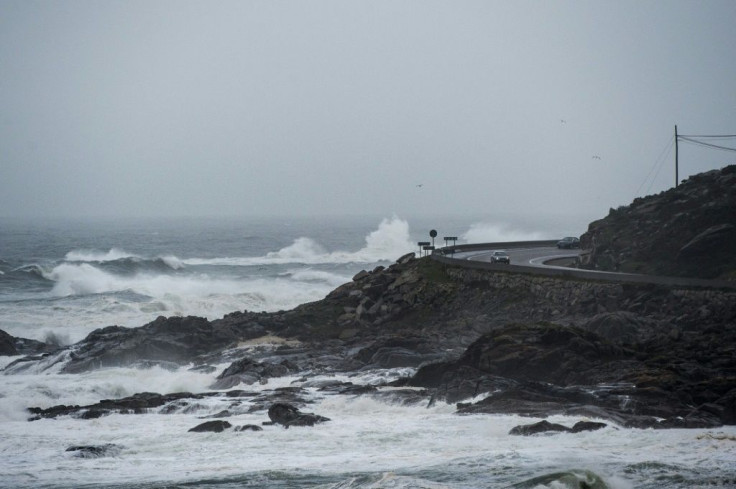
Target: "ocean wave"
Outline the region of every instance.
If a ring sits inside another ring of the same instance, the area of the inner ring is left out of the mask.
[[[46,279],[46,275],[51,269],[51,267],[42,265],[37,263],[31,263],[16,268],[10,271],[9,275],[26,274],[31,276],[35,278],[39,278]]]
[[[414,245],[410,237],[408,222],[397,217],[383,219],[376,230],[367,235],[365,239],[365,246],[358,251],[328,251],[321,245],[313,239],[306,237],[297,238],[292,244],[276,251],[268,252],[265,256],[253,257],[192,258],[181,260],[185,265],[238,266],[301,264],[311,265],[326,264],[372,263],[384,261],[393,261],[405,254],[414,250]]]
[[[274,310],[288,306],[294,307],[300,303],[315,300],[324,296],[336,286],[346,282],[349,277],[318,270],[295,270],[277,278],[253,277],[215,276],[202,273],[174,274],[143,272],[126,275],[112,273],[101,265],[97,266],[89,263],[63,263],[42,274],[45,278],[54,282],[51,295],[61,297],[111,293],[134,294],[167,304],[171,313],[202,313],[197,308],[208,309],[207,303],[224,302],[234,309],[255,308],[259,310]],[[230,311],[223,309],[222,314]]]
[[[67,253],[64,258],[65,261],[74,262],[102,262],[113,261],[128,258],[140,258],[139,256],[117,248],[111,248],[110,250],[106,251],[82,249],[78,250],[73,250]]]
[[[148,268],[158,269],[167,268],[174,270],[179,270],[185,266],[183,261],[177,257],[172,255],[167,255],[150,258],[127,252],[118,248],[112,248],[108,251],[90,250],[74,250],[65,254],[64,261],[72,263],[91,263],[106,266],[113,266],[119,268],[119,271],[126,271],[123,267],[129,267],[131,271]]]
[[[527,241],[544,239],[544,236],[539,232],[523,230],[506,224],[479,222],[471,225],[469,230],[461,236],[461,240],[471,243],[487,243],[500,242]]]
[[[285,274],[289,276],[294,280],[301,282],[318,283],[323,283],[328,284],[332,287],[337,287],[351,280],[351,277],[349,277],[321,270],[317,270],[309,268],[311,269],[297,270],[290,270]]]

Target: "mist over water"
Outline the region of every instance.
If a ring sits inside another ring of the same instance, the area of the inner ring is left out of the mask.
[[[443,236],[458,236],[459,243],[546,238],[553,234],[549,220],[529,217],[482,218],[404,218],[396,216],[381,218],[266,219],[154,220],[3,222],[4,233],[0,237],[0,327],[13,335],[41,340],[51,335],[76,343],[96,328],[113,325],[133,327],[143,325],[161,315],[195,315],[215,319],[237,310],[270,311],[290,309],[303,303],[320,299],[363,269],[371,269],[380,264],[387,265],[406,253],[418,251],[417,241],[429,241],[429,229],[438,229],[437,246],[444,246]]]

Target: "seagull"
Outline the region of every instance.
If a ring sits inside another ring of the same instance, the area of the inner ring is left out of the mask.
[[[596,159],[601,160],[601,157],[598,155],[594,155],[593,154],[592,159]]]
[[[566,124],[567,122],[566,120],[562,119],[560,119],[560,121],[562,124]]]
[[[423,184],[417,184],[416,187],[421,187],[419,188],[423,187]]]

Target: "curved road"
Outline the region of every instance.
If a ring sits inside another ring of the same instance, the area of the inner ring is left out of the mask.
[[[490,264],[490,256],[493,251],[503,250],[509,255],[511,260],[510,271],[529,273],[540,273],[553,276],[563,276],[614,282],[629,282],[696,287],[736,289],[736,282],[731,281],[698,279],[679,277],[657,276],[594,270],[585,270],[567,266],[581,254],[581,249],[558,249],[550,244],[555,242],[546,241],[536,245],[532,242],[514,243],[493,243],[473,245],[460,245],[473,248],[463,250],[461,246],[456,247],[454,253],[447,255],[432,255],[435,259],[449,263],[454,262],[458,264],[464,262],[469,268],[498,269],[509,266],[505,264]],[[529,268],[536,268],[535,272]],[[565,258],[569,259],[566,264]],[[528,271],[524,272],[525,267]]]
[[[456,253],[453,258],[485,262],[490,262],[490,257],[493,251],[503,250],[509,255],[512,264],[524,266],[555,268],[569,268],[557,265],[554,262],[568,257],[571,261],[576,259],[582,250],[578,249],[559,249],[555,247],[535,247],[534,246],[519,248],[500,248],[492,250],[480,250]],[[552,264],[546,265],[545,263],[553,260]]]

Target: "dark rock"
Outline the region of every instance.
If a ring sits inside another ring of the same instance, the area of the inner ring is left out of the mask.
[[[295,406],[304,406],[310,403],[305,397],[307,393],[305,390],[298,387],[286,387],[275,389],[271,391],[264,391],[251,399],[251,406],[248,410],[249,414],[262,411],[268,411],[271,406],[275,404],[285,404]]]
[[[264,431],[261,427],[256,425],[249,424],[247,425],[236,426],[234,430],[234,431],[238,432],[249,431]]]
[[[549,323],[540,323],[531,325],[521,324],[508,325],[483,336],[470,345],[456,364],[448,365],[448,369],[454,369],[461,365],[469,367],[481,373],[521,380],[540,381],[562,385],[598,383],[605,376],[602,367],[617,359],[619,350],[595,334],[571,327],[565,327]],[[427,375],[427,371],[437,370],[435,366],[429,366],[418,371],[416,377],[421,378]],[[443,368],[434,375],[444,375]]]
[[[722,422],[727,425],[736,425],[736,388],[734,388],[721,398],[719,399],[718,404],[723,406],[722,417]]]
[[[66,452],[74,452],[73,455],[82,458],[97,458],[113,456],[117,456],[122,451],[123,447],[115,444],[106,444],[102,445],[91,445],[71,446],[66,449]]]
[[[223,410],[218,412],[211,415],[205,416],[204,415],[203,419],[209,419],[214,418],[214,419],[230,417],[232,416],[232,413],[228,410]]]
[[[562,425],[551,423],[545,420],[533,424],[516,426],[510,430],[509,434],[514,435],[521,435],[526,436],[548,432],[570,432],[571,429]]]
[[[210,387],[214,389],[228,389],[242,383],[249,385],[273,377],[280,377],[286,375],[296,370],[296,366],[285,360],[280,363],[259,362],[247,357],[234,362],[228,367],[217,377],[217,381]]]
[[[720,247],[732,245],[736,240],[736,226],[727,223],[710,227],[696,236],[681,248],[679,252],[680,257],[691,259],[702,257],[710,253],[717,252]]]
[[[15,345],[15,339],[10,335],[4,331],[0,329],[0,356],[11,356],[20,355]]]
[[[208,421],[188,430],[190,432],[221,432],[232,427],[232,425],[228,421],[217,420],[213,421]]]
[[[360,281],[370,276],[369,272],[366,271],[366,270],[362,270],[356,274],[353,278],[352,280],[356,282]]]
[[[98,368],[127,366],[140,361],[157,361],[170,362],[181,365],[188,363],[198,356],[222,349],[240,339],[241,333],[233,328],[222,327],[222,323],[212,323],[203,318],[190,317],[160,317],[154,321],[140,328],[130,329],[117,326],[111,326],[93,331],[82,341],[75,345],[69,363],[62,369],[66,373],[76,373]]]
[[[583,256],[583,266],[587,268],[658,275],[733,280],[736,276],[736,226],[736,194],[733,176],[735,164],[719,170],[694,175],[676,187],[658,194],[636,199],[630,205],[612,209],[607,217],[590,224],[587,232],[581,236],[581,246],[591,252]]]
[[[53,418],[70,415],[85,419],[93,419],[113,413],[126,414],[141,414],[170,403],[184,399],[201,399],[205,395],[188,393],[176,393],[164,395],[144,392],[125,398],[114,400],[103,400],[93,405],[82,406],[76,405],[59,405],[44,409],[36,407],[27,408],[34,416],[28,420],[32,421],[43,418]]]
[[[603,428],[608,425],[605,423],[586,421],[579,421],[572,426],[571,433],[578,433],[584,431],[595,431]]]
[[[657,322],[632,312],[627,311],[604,312],[595,316],[580,326],[586,330],[595,333],[610,342],[620,344],[631,344],[639,342],[649,338],[659,330],[661,330],[661,325]]]
[[[199,366],[191,367],[189,371],[201,373],[206,374],[210,374],[216,371],[218,369],[214,366],[208,365],[197,365]]]
[[[347,395],[359,395],[376,392],[377,391],[377,387],[370,385],[357,385],[350,382],[330,381],[332,382],[326,382],[319,386],[319,391]]]
[[[278,403],[271,406],[268,411],[269,418],[275,423],[283,425],[287,428],[291,426],[312,426],[322,422],[329,421],[328,418],[310,413],[303,413],[293,406],[289,404],[282,403]]]
[[[413,252],[410,253],[406,254],[397,259],[396,263],[400,264],[401,265],[408,263],[416,258],[416,254]]]

